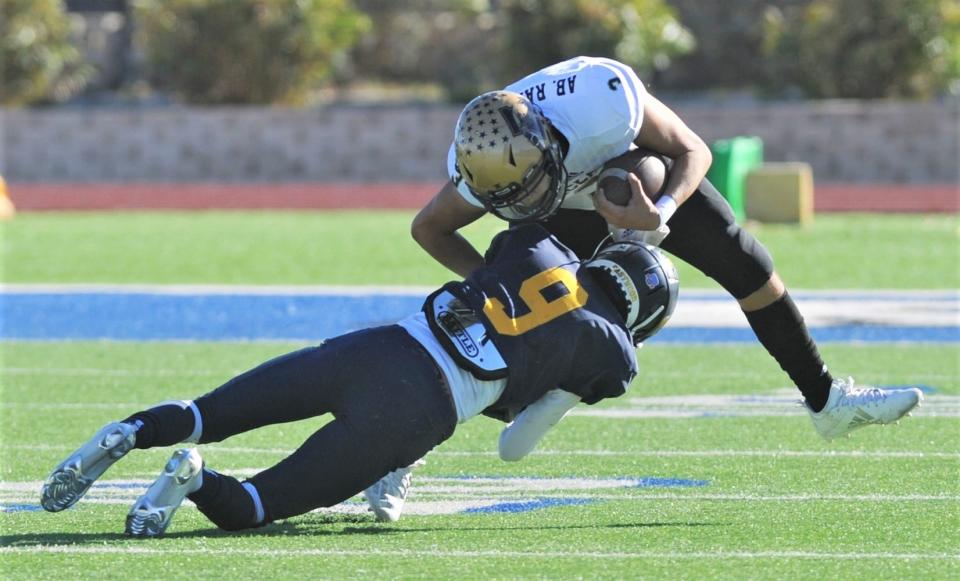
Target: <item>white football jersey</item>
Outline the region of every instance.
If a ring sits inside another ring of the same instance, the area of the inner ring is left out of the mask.
[[[554,127],[567,138],[569,148],[563,162],[568,173],[567,194],[561,208],[594,209],[591,194],[596,190],[596,178],[605,162],[630,150],[643,122],[643,107],[647,93],[641,81],[630,67],[612,59],[581,56],[547,67],[508,86],[504,90],[522,94],[529,100],[537,104]],[[455,148],[452,143],[447,158],[448,172],[463,197],[474,206],[483,207],[462,180],[457,179]]]

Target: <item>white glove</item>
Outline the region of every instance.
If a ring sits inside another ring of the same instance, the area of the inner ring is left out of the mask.
[[[536,401],[523,410],[501,433],[499,441],[499,454],[501,459],[505,461],[519,461],[533,450],[549,429],[558,423],[580,400],[578,395],[559,389],[549,391]]]
[[[644,230],[624,229],[611,227],[611,232],[614,242],[631,241],[638,241],[653,246],[659,246],[662,241],[670,234],[670,228],[664,223],[654,230]]]

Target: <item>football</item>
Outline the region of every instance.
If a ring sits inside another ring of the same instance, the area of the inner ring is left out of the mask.
[[[652,201],[656,201],[662,193],[667,178],[667,168],[662,158],[654,152],[642,148],[629,151],[605,163],[598,179],[598,192],[615,204],[623,206],[627,205],[631,196],[631,192],[627,177],[627,173],[633,173],[638,176],[645,193]]]

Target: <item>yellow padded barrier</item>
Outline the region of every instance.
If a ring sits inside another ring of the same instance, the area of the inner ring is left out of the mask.
[[[763,222],[780,223],[797,223],[802,225],[812,223],[814,214],[813,172],[810,164],[799,162],[767,163],[750,171],[745,179],[745,211],[747,219]]]

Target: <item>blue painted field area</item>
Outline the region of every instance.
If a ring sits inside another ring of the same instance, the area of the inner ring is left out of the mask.
[[[269,340],[316,341],[362,328],[392,323],[420,309],[424,294],[417,291],[380,292],[375,289],[348,292],[245,289],[212,292],[194,289],[166,289],[127,291],[120,289],[79,290],[61,289],[22,290],[8,287],[0,295],[0,338],[8,340],[77,340],[156,341],[185,340],[210,341],[260,341]],[[848,293],[828,292],[798,294],[798,301],[815,338],[821,342],[960,342],[960,306],[956,293]],[[671,343],[755,342],[755,337],[733,301],[723,294],[696,291],[683,294],[674,319],[653,341]]]

